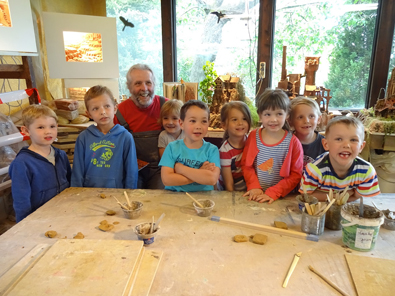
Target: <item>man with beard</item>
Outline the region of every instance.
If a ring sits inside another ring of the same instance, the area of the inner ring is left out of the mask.
[[[152,70],[148,65],[142,64],[137,64],[132,66],[126,74],[127,84],[131,97],[119,104],[114,123],[119,123],[131,132],[134,138],[136,149],[138,159],[150,163],[139,171],[138,184],[138,188],[149,189],[163,189],[164,186],[162,182],[160,169],[158,166],[159,161],[158,144],[158,136],[162,130],[162,126],[158,122],[161,107],[167,99],[154,94],[155,82],[155,76]]]

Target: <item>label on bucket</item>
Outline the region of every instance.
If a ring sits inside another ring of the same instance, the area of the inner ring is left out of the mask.
[[[370,249],[374,234],[374,229],[367,229],[357,228],[356,230],[355,247],[361,249]]]

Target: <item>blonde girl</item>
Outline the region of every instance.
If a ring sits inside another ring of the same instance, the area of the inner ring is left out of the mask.
[[[232,101],[224,105],[221,110],[221,118],[222,126],[225,131],[224,137],[224,141],[220,149],[221,174],[219,182],[220,186],[228,191],[246,191],[246,185],[241,168],[241,160],[245,144],[251,125],[252,120],[250,111],[245,103],[240,101]]]
[[[158,139],[158,146],[160,158],[161,158],[163,154],[165,149],[169,143],[180,139],[184,139],[184,134],[180,126],[180,111],[183,104],[182,101],[176,99],[172,99],[165,102],[162,107],[160,113],[159,123],[164,127],[164,131],[161,132]]]
[[[302,175],[303,165],[303,150],[299,141],[289,130],[287,120],[290,108],[290,101],[287,95],[281,90],[266,89],[262,95],[257,100],[257,113],[262,123],[261,127],[251,132],[248,138],[245,146],[241,163],[244,177],[247,185],[247,191],[243,196],[249,196],[249,200],[254,200],[258,202],[266,202],[271,203],[278,198],[286,196],[289,192],[293,190],[300,181]]]

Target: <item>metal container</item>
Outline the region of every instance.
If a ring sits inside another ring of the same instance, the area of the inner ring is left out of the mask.
[[[310,215],[306,212],[305,208],[302,213],[301,226],[301,231],[309,234],[320,235],[324,232],[325,220],[325,214],[323,214],[316,216]]]

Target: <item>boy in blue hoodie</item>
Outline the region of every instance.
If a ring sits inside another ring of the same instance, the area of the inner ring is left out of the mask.
[[[89,187],[112,188],[128,188],[133,189],[137,188],[138,174],[138,167],[134,140],[132,135],[121,125],[112,123],[117,107],[114,98],[110,90],[104,86],[96,85],[88,90],[84,98],[88,116],[96,122],[97,126],[92,125],[80,134],[77,139],[75,146],[74,158],[71,182],[71,187]]]
[[[16,216],[16,221],[19,222],[69,186],[70,182],[71,170],[68,158],[65,152],[52,146],[53,141],[57,138],[57,117],[54,111],[45,106],[39,105],[31,105],[23,110],[22,115],[23,126],[21,128],[22,132],[30,137],[31,141],[31,145],[21,149],[9,168],[9,174],[12,180],[12,188],[13,204]]]

